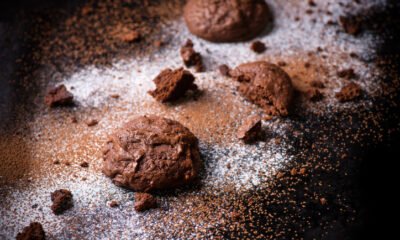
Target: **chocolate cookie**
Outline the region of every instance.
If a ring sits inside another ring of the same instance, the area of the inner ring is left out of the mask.
[[[134,190],[146,192],[157,189],[163,189],[177,187],[191,183],[197,175],[201,167],[201,162],[198,150],[198,139],[186,128],[178,122],[164,118],[153,116],[141,116],[133,119],[124,125],[111,135],[111,139],[107,143],[103,153],[104,159],[103,172],[108,176],[112,178],[114,184]]]
[[[201,38],[214,42],[233,42],[249,40],[259,34],[272,20],[270,11],[264,0],[189,0],[184,8],[184,18],[189,30],[194,34]]]
[[[264,61],[257,61],[259,62],[254,62],[242,64],[229,73],[240,83],[238,90],[241,93],[250,101],[259,105],[266,110],[269,115],[279,115],[283,116],[287,115],[292,101],[294,91],[290,77],[285,71],[278,66]]]

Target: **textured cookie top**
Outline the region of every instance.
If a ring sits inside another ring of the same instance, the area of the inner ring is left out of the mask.
[[[149,191],[157,189],[173,188],[187,184],[193,181],[197,174],[201,166],[201,162],[198,151],[198,140],[189,130],[176,121],[171,120],[154,116],[141,116],[133,119],[116,131],[108,142],[104,150],[104,160],[103,171],[107,176],[111,177],[116,185],[139,191]]]
[[[261,32],[271,20],[271,16],[267,4],[262,0],[189,0],[184,9],[184,16],[187,26],[192,33],[200,37],[213,42],[234,42],[247,40],[253,38]]]

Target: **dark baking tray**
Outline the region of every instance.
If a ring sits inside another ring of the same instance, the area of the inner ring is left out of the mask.
[[[356,224],[347,225],[340,211],[333,204],[330,211],[323,212],[318,216],[312,216],[315,205],[311,203],[303,209],[291,209],[288,211],[300,211],[296,215],[299,219],[293,219],[292,229],[298,229],[301,217],[309,217],[314,227],[303,232],[304,236],[293,236],[290,231],[280,237],[287,239],[293,238],[342,239],[368,239],[372,236],[378,236],[382,239],[388,232],[386,227],[390,218],[385,217],[386,211],[391,211],[391,206],[397,206],[394,195],[396,187],[387,192],[382,186],[389,187],[393,185],[397,171],[392,165],[396,162],[400,153],[400,141],[399,132],[393,131],[389,136],[384,133],[389,129],[398,129],[399,119],[399,107],[391,105],[392,101],[400,104],[397,88],[388,101],[388,95],[376,100],[376,104],[386,106],[386,109],[376,109],[376,114],[382,114],[381,132],[384,140],[378,144],[371,143],[369,138],[363,139],[363,144],[352,144],[349,139],[344,139],[348,144],[352,157],[358,161],[343,163],[337,175],[318,175],[318,179],[307,179],[297,186],[299,191],[306,185],[315,188],[315,181],[323,182],[321,188],[314,190],[334,194],[339,192],[346,196],[352,209],[358,212]],[[72,10],[84,1],[72,0],[67,1],[15,0],[14,1],[0,1],[0,129],[12,129],[16,127],[21,119],[19,115],[21,106],[26,106],[23,121],[31,121],[31,113],[29,109],[29,104],[32,99],[39,91],[34,77],[29,88],[24,87],[21,79],[25,76],[32,76],[31,73],[19,68],[15,61],[25,55],[24,60],[35,66],[35,60],[29,58],[29,53],[35,46],[34,40],[25,39],[24,32],[29,30],[32,26],[24,18],[40,14],[40,9],[68,9]],[[398,12],[400,11],[399,4],[392,0],[391,9],[385,9],[377,18],[376,24],[382,28],[375,28],[377,34],[385,35],[385,41],[378,50],[382,58],[389,59],[394,63],[398,61],[400,45]],[[311,120],[317,123],[311,126],[317,133],[320,125],[338,125],[328,119],[323,118]],[[332,221],[331,229],[322,229],[317,226],[320,221]],[[227,238],[234,236],[246,236],[245,233],[228,232],[221,234]],[[262,223],[263,216],[255,214],[254,222]],[[249,233],[258,227],[248,222],[247,226]],[[289,206],[278,206],[270,211],[278,212]],[[309,119],[299,118],[299,126],[305,123],[310,123]],[[7,225],[2,220],[0,215],[0,225]],[[344,176],[340,171],[352,173]],[[356,126],[348,123],[349,129]],[[385,79],[388,83],[394,79]],[[393,68],[399,70],[399,65]],[[303,161],[301,158],[294,161]],[[332,187],[325,188],[326,184]],[[296,142],[296,136],[292,137]],[[388,67],[383,64],[382,68]]]

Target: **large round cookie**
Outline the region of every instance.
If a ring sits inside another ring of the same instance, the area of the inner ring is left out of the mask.
[[[214,42],[231,42],[244,41],[253,38],[261,32],[271,20],[271,16],[267,4],[262,0],[189,0],[184,9],[184,16],[187,26],[192,33],[204,39]]]
[[[104,160],[103,171],[107,176],[111,177],[116,185],[121,186],[138,191],[149,191],[157,189],[163,189],[181,186],[192,182],[200,169],[201,163],[198,150],[198,140],[190,131],[178,122],[164,118],[153,116],[144,116],[134,118],[116,131],[108,142],[104,150]]]

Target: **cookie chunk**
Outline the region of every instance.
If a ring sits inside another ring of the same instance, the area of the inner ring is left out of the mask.
[[[44,100],[47,105],[51,107],[53,107],[61,105],[69,105],[73,103],[73,96],[66,88],[64,84],[54,87],[50,88],[45,96]]]
[[[251,143],[255,141],[262,136],[261,121],[261,117],[259,116],[254,116],[246,119],[242,125],[239,128],[237,132],[237,137],[242,140],[243,140],[244,143]]]
[[[37,222],[31,222],[29,226],[25,227],[22,232],[18,233],[16,237],[17,240],[45,240],[46,238],[45,233],[41,224]]]
[[[204,71],[204,66],[203,64],[201,55],[193,49],[193,42],[189,39],[188,39],[185,44],[185,45],[181,47],[180,52],[181,56],[186,67],[188,67],[195,66],[196,72],[200,72]]]
[[[103,164],[103,172],[112,179],[113,183],[119,186],[138,191],[148,192],[152,190],[179,187],[193,182],[201,168],[201,162],[198,147],[198,139],[186,128],[176,121],[154,116],[141,116],[133,119],[114,132],[107,143],[103,152],[104,161]]]
[[[361,88],[358,84],[352,82],[347,85],[343,87],[340,91],[335,93],[335,97],[341,102],[344,102],[352,100],[358,98],[361,94],[362,89]]]
[[[262,107],[270,115],[279,115],[284,116],[288,114],[292,101],[294,92],[291,80],[288,74],[278,66],[264,61],[260,61],[256,62],[246,63],[240,65],[231,72],[231,76],[241,83],[238,88],[239,92],[250,101]]]
[[[136,204],[135,202],[134,209],[139,212],[147,210],[152,208],[156,208],[157,206],[156,200],[154,196],[150,194],[146,193],[136,193],[135,196]]]
[[[61,214],[68,209],[72,207],[72,194],[70,191],[63,189],[59,189],[61,190],[57,190],[52,193],[51,194],[51,200],[53,203],[51,207],[51,209],[55,215]]]
[[[235,42],[248,40],[258,35],[272,20],[270,11],[264,0],[239,0],[235,1],[229,0],[189,0],[184,8],[184,19],[189,30],[195,35],[201,38],[214,42]]]
[[[195,77],[188,71],[182,69],[184,68],[180,68],[175,70],[167,69],[164,70],[153,80],[156,85],[156,90],[147,92],[152,96],[158,101],[162,102],[166,102],[176,100],[184,95],[187,90],[196,90],[198,85],[194,84]]]

